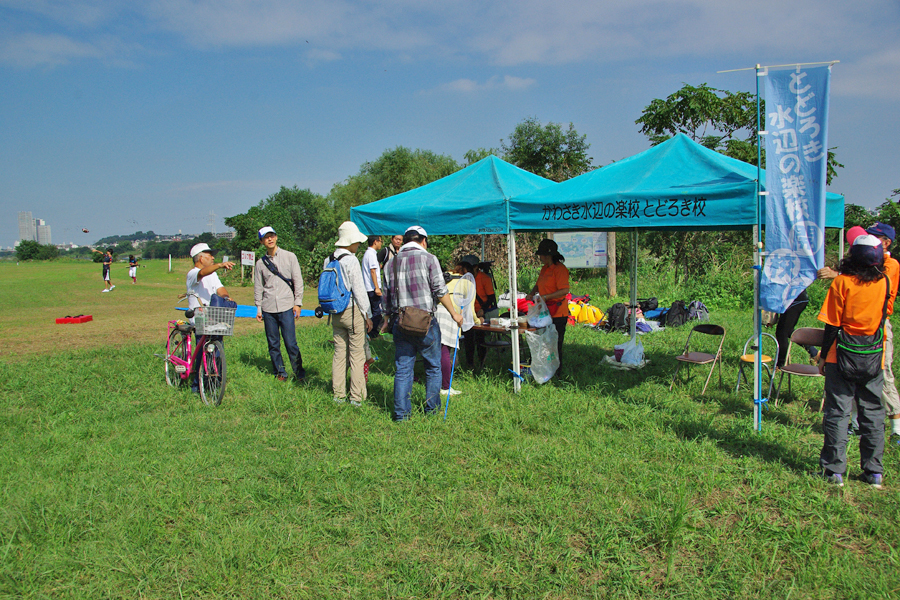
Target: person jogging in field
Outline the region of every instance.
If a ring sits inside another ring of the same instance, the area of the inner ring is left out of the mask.
[[[111,284],[110,275],[110,270],[113,259],[112,252],[112,248],[108,248],[105,253],[96,249],[92,249],[92,251],[100,254],[103,256],[102,260],[103,268],[102,275],[106,287],[100,292],[108,292],[113,290],[116,286]]]

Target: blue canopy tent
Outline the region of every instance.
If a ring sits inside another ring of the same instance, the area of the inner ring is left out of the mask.
[[[509,210],[509,228],[512,233],[518,230],[556,231],[629,229],[634,237],[631,275],[631,304],[636,305],[637,229],[686,229],[690,230],[749,229],[757,225],[757,167],[708,149],[683,134],[678,135],[643,152],[549,188],[511,199]],[[830,192],[826,199],[826,227],[844,228],[844,197]],[[765,191],[765,172],[761,170],[762,178],[760,189]],[[635,322],[631,321],[631,338],[635,337]],[[762,223],[766,222],[762,203]]]
[[[559,184],[521,169],[492,155],[441,179],[409,191],[364,205],[352,208],[350,219],[357,224],[361,231],[369,235],[391,235],[404,232],[412,225],[422,226],[431,235],[500,234],[506,234],[510,276],[509,289],[516,290],[515,238],[510,237],[508,203],[512,196],[523,195]],[[512,335],[513,367],[518,374],[519,338]],[[514,388],[518,391],[520,382],[516,378]]]
[[[639,229],[665,229],[674,228],[696,230],[723,229],[749,229],[756,225],[757,167],[706,148],[683,134],[679,134],[669,140],[640,153],[546,189],[513,198],[510,203],[509,229],[548,231]],[[842,228],[844,219],[844,197],[829,192],[826,203],[826,227]],[[765,189],[765,171],[761,188]]]
[[[512,196],[523,195],[557,185],[556,183],[514,166],[495,156],[491,155],[455,173],[415,189],[364,205],[352,208],[350,219],[358,225],[360,230],[370,235],[391,235],[404,232],[410,225],[421,225],[431,235],[508,234],[508,201]]]

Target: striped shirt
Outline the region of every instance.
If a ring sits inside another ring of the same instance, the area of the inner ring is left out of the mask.
[[[416,242],[409,242],[403,246],[396,257],[389,260],[385,267],[385,286],[383,298],[384,311],[388,314],[398,312],[400,308],[411,306],[434,313],[436,305],[436,299],[442,297],[448,293],[439,262],[436,257],[428,252]],[[394,261],[400,261],[397,265],[399,285],[394,284]]]

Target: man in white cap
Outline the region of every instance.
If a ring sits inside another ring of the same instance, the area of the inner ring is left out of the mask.
[[[264,324],[267,343],[274,374],[278,381],[286,381],[287,374],[281,352],[281,342],[283,338],[293,372],[298,381],[303,381],[305,377],[302,358],[296,338],[295,325],[294,321],[300,317],[304,288],[300,265],[295,254],[277,246],[278,237],[274,229],[268,225],[258,230],[258,236],[266,251],[256,263],[254,273],[254,298],[257,309],[257,320]]]
[[[350,386],[349,395],[351,406],[360,407],[367,396],[365,372],[366,352],[366,333],[372,329],[372,313],[364,283],[360,262],[355,255],[361,243],[366,242],[367,238],[351,220],[340,224],[335,250],[324,262],[325,269],[334,259],[338,262],[344,283],[352,298],[346,309],[331,316],[335,349],[332,366],[333,399],[338,403],[347,402],[347,374],[348,368],[350,373]]]
[[[209,305],[213,295],[217,295],[227,300],[231,300],[227,290],[222,284],[216,272],[220,269],[230,270],[234,266],[233,262],[214,263],[214,258],[216,251],[212,249],[205,243],[198,243],[191,248],[190,254],[195,266],[187,273],[186,286],[188,294],[188,309],[196,309],[202,301],[203,305]],[[192,293],[200,297],[200,301],[195,297]]]
[[[400,250],[385,266],[384,311],[386,315],[399,315],[401,310],[411,307],[431,313],[431,320],[426,333],[421,337],[405,333],[400,327],[396,319],[386,318],[383,331],[393,322],[392,331],[395,346],[394,421],[408,420],[411,410],[411,393],[416,355],[421,354],[424,360],[426,375],[426,414],[437,413],[440,408],[441,370],[441,335],[437,320],[434,316],[436,299],[445,308],[459,327],[464,319],[452,304],[439,262],[435,256],[427,252],[427,234],[421,226],[412,226],[405,232]]]

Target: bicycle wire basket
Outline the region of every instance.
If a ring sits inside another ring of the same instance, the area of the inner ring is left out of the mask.
[[[233,335],[234,322],[236,310],[235,308],[206,306],[195,308],[194,325],[197,334],[202,335],[229,336]]]

